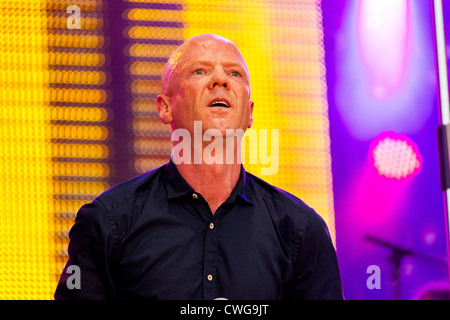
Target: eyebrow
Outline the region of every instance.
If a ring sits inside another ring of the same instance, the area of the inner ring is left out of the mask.
[[[191,60],[182,65],[181,69],[184,70],[187,68],[197,65],[205,65],[212,66],[213,64],[212,62],[205,60]],[[222,64],[227,67],[235,67],[240,68],[247,72],[248,74],[248,72],[245,66],[239,63],[235,62],[226,62]]]

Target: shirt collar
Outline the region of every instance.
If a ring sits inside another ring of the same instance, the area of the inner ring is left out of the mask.
[[[171,158],[170,161],[166,164],[165,169],[166,177],[167,179],[166,184],[168,199],[180,197],[189,193],[196,192],[185,180],[181,175],[172,160]],[[251,200],[252,197],[247,184],[247,174],[242,164],[239,178],[237,183],[226,202],[234,202],[237,196],[239,197],[249,204],[253,204]]]

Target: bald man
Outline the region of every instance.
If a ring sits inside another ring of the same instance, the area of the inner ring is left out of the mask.
[[[229,40],[211,33],[191,38],[174,51],[163,70],[161,94],[156,98],[157,111],[162,122],[172,127],[173,150],[171,160],[165,165],[114,187],[80,209],[70,233],[69,259],[63,271],[55,293],[55,299],[224,299],[343,299],[342,290],[337,258],[325,223],[316,212],[297,197],[267,183],[246,171],[237,156],[240,149],[240,139],[234,144],[226,144],[227,140],[236,138],[235,132],[243,132],[252,125],[254,103],[250,98],[250,76],[244,59],[236,46]],[[220,142],[214,152],[214,161],[205,160],[212,133]],[[202,138],[199,145],[185,144],[197,136]]]

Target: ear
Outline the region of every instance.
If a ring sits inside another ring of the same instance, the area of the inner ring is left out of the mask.
[[[255,101],[249,100],[249,105],[250,111],[249,120],[247,128],[251,128],[253,123],[253,114],[252,116],[253,112],[254,102]]]
[[[170,124],[173,120],[172,114],[171,105],[169,97],[163,94],[161,94],[156,97],[156,106],[160,120],[165,124]]]

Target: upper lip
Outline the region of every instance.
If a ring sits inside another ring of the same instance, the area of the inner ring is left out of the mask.
[[[228,108],[232,107],[232,106],[228,99],[222,97],[219,97],[215,98],[209,102],[208,107],[211,107],[213,103],[217,103],[221,102],[225,104]]]

